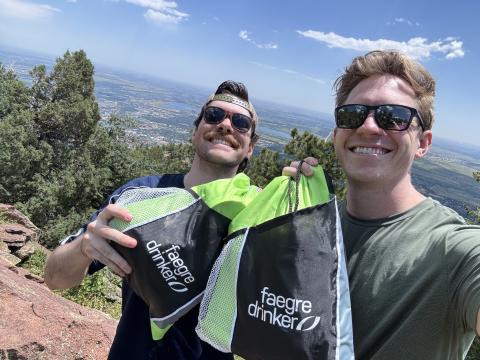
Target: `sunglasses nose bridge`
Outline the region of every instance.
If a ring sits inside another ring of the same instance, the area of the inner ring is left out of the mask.
[[[363,123],[360,127],[362,129],[367,130],[371,132],[380,132],[384,130],[379,126],[379,125],[375,117],[375,110],[373,109],[369,109],[366,117]]]
[[[231,133],[233,132],[233,126],[231,116],[232,118],[232,114],[225,112],[225,115],[222,120],[217,124],[217,128],[228,132]]]
[[[373,125],[373,124],[378,125],[376,122],[375,117],[375,110],[371,109],[369,109],[364,120],[362,124],[362,126]]]

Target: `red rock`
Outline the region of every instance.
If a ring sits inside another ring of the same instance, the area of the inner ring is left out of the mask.
[[[30,241],[35,241],[37,238],[37,233],[33,230],[28,228],[23,225],[17,224],[0,224],[0,241],[6,242],[9,247],[11,246],[20,248]]]
[[[0,204],[0,213],[5,217],[11,221],[12,223],[16,223],[24,226],[36,232],[38,232],[38,228],[30,221],[28,217],[24,215],[13,206],[11,205],[4,204]]]
[[[13,267],[4,261],[0,259],[0,359],[46,359],[50,360],[61,359],[106,359],[118,322],[100,311],[89,309],[74,303],[55,294],[42,284],[42,279],[29,273],[24,269]]]

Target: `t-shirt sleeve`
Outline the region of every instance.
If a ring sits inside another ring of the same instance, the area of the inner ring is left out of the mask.
[[[477,315],[480,308],[480,226],[468,225],[459,226],[449,233],[447,240],[447,250],[449,271],[451,303],[462,328],[467,331],[475,331],[476,327]]]

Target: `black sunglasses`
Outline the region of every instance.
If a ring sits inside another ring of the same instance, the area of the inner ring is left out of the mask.
[[[416,109],[402,105],[390,104],[385,104],[373,106],[360,104],[345,104],[347,105],[338,106],[335,110],[335,118],[337,127],[347,129],[355,129],[360,127],[364,122],[368,116],[370,110],[374,110],[374,119],[378,126],[384,130],[403,131],[407,130],[412,122],[413,118],[417,117],[419,124],[424,132],[425,128],[422,118]]]
[[[224,121],[224,119],[228,116],[230,120],[233,127],[239,132],[244,133],[248,131],[252,126],[253,120],[249,117],[243,114],[237,113],[231,113],[219,107],[210,106],[205,109],[204,117],[206,122],[210,124],[218,124]]]

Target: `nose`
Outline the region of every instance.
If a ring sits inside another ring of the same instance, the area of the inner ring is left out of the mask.
[[[233,133],[233,128],[229,114],[227,114],[223,120],[223,121],[218,124],[217,125],[216,127],[218,131],[226,133]]]

